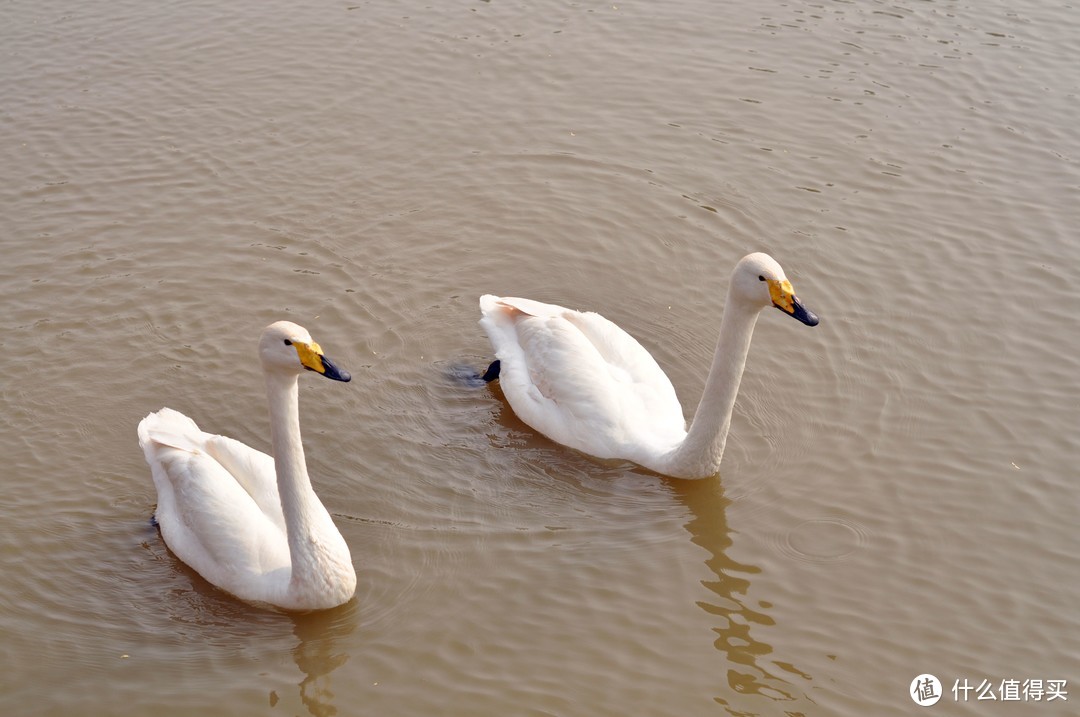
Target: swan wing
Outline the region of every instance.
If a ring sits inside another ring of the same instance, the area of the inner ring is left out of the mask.
[[[214,434],[204,434],[206,437],[205,448],[206,453],[220,464],[252,498],[264,514],[284,533],[286,529],[273,457],[232,438]]]
[[[143,443],[144,427],[146,437],[156,443],[184,450],[193,453],[204,453],[219,464],[251,497],[268,518],[284,533],[285,527],[273,457],[232,438],[202,431],[192,419],[172,409],[164,408],[146,418],[140,426],[140,442]]]
[[[157,489],[158,505],[155,514],[165,542],[178,557],[212,583],[244,599],[266,600],[265,587],[271,575],[283,571],[286,584],[291,564],[280,504],[269,513],[257,502],[252,490],[265,502],[271,500],[265,470],[273,477],[273,459],[245,446],[229,439],[202,432],[190,418],[170,409],[163,409],[146,417],[139,425],[138,434]],[[234,471],[244,474],[242,481]]]
[[[596,313],[576,311],[527,299],[488,296],[481,297],[482,323],[502,364],[499,381],[511,406],[523,421],[557,441],[602,458],[628,458],[639,461],[644,453],[663,453],[685,436],[685,420],[672,384],[650,354],[632,337],[615,324]]]

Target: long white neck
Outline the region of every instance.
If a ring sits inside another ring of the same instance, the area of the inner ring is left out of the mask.
[[[729,290],[715,353],[701,400],[686,437],[682,443],[662,458],[664,465],[660,471],[670,475],[688,478],[701,478],[713,475],[718,471],[729,431],[731,419],[754,329],[761,308],[738,301]]]
[[[300,434],[297,375],[267,371],[266,381],[270,412],[271,438],[278,487],[286,528],[292,568],[290,590],[310,584],[318,577],[320,558],[313,539],[325,509],[312,489]]]

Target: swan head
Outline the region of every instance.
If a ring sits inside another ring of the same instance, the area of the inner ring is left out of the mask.
[[[314,341],[308,331],[295,323],[279,320],[264,329],[259,346],[259,353],[264,369],[292,373],[298,375],[308,369],[333,380],[347,382],[351,380],[351,375],[339,367],[323,354],[321,347]]]
[[[819,318],[805,307],[797,297],[781,266],[770,256],[761,252],[748,255],[739,261],[733,273],[731,288],[734,295],[759,308],[773,306],[810,327],[819,324]]]

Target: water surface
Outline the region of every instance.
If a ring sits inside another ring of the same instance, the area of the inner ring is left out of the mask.
[[[0,15],[0,195],[3,199],[0,346],[0,571],[0,713],[16,715],[232,715],[902,715],[917,709],[906,693],[916,674],[935,673],[947,690],[937,714],[1067,715],[1075,701],[956,704],[954,681],[1063,680],[1079,687],[1077,409],[1080,399],[1080,250],[1077,9],[1064,3],[966,4],[953,2],[385,3],[45,2],[9,2]],[[522,295],[602,312],[640,338],[671,376],[689,417],[703,388],[733,263],[757,249],[774,254],[822,325],[812,330],[769,310],[759,321],[720,476],[699,483],[666,479],[622,462],[598,462],[548,442],[517,420],[496,388],[474,388],[452,378],[460,365],[486,366],[490,348],[476,323],[480,293]],[[354,602],[324,614],[292,616],[252,609],[218,592],[171,556],[149,521],[156,497],[134,433],[143,415],[169,404],[207,429],[268,449],[268,425],[254,346],[262,326],[282,317],[301,323],[355,379],[348,385],[304,378],[301,421],[314,484],[352,548],[360,582]]]

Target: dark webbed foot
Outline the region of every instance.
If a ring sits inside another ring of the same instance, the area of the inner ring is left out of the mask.
[[[488,383],[498,379],[499,377],[501,366],[500,360],[496,359],[489,366],[487,370],[480,378],[484,381]]]
[[[482,386],[495,380],[499,377],[500,362],[497,360],[490,364],[486,371],[482,374],[478,372],[474,366],[462,363],[450,365],[446,370],[446,375],[452,380],[469,386],[476,387]]]

